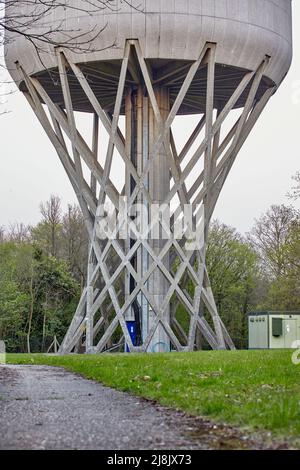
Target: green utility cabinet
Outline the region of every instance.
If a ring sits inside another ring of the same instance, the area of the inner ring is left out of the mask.
[[[300,341],[300,312],[253,312],[248,315],[249,348],[250,349],[290,349],[295,341]]]

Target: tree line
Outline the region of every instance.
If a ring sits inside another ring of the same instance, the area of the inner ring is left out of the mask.
[[[40,205],[41,221],[35,226],[27,226],[22,223],[12,225],[5,230],[0,229],[0,338],[6,340],[7,350],[21,352],[46,351],[55,336],[62,340],[76,307],[82,289],[86,281],[86,271],[88,244],[83,218],[79,209],[76,205],[69,205],[67,211],[63,214],[60,197],[56,196],[51,196],[50,200]]]
[[[63,212],[60,198],[53,195],[48,201],[40,205],[41,220],[36,226],[14,224],[5,229],[0,227],[0,339],[5,339],[8,351],[21,352],[46,352],[56,336],[59,342],[63,339],[86,281],[86,271],[88,247],[88,240],[81,211],[76,205],[69,205],[67,211]],[[300,310],[300,213],[291,205],[274,205],[256,221],[250,233],[243,236],[235,229],[216,220],[211,224],[207,251],[207,265],[217,306],[220,314],[238,348],[247,348],[247,313],[256,310]],[[300,176],[296,175],[296,185],[290,197],[296,200],[299,196],[300,184]]]

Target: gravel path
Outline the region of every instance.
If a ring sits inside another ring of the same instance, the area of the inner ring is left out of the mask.
[[[183,432],[189,431],[185,425],[181,431],[179,416],[171,417],[150,403],[109,388],[67,372],[62,369],[42,366],[5,366],[0,369],[0,449],[105,449],[109,450],[132,449],[193,448],[197,447],[196,443],[191,444]]]
[[[63,369],[45,366],[7,366],[0,366],[0,449],[91,449],[114,450],[149,449],[154,450],[165,449],[180,450],[220,448],[259,448],[248,437],[229,427],[216,426],[209,422],[201,419],[188,417],[183,413],[160,407],[152,403],[109,388],[68,372]]]

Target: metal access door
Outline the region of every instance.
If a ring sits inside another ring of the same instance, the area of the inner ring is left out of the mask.
[[[285,319],[287,320],[283,320],[283,324],[284,344],[285,348],[292,348],[292,344],[297,340],[297,320],[295,319]]]

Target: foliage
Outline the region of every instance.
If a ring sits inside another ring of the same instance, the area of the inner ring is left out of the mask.
[[[75,303],[78,299],[78,286],[68,271],[65,261],[59,261],[52,257],[48,258],[41,257],[35,264],[33,286],[35,298],[34,319],[35,339],[44,351],[46,338],[48,338],[51,343],[55,334],[61,341],[71,320],[70,315],[67,315],[65,309],[71,304],[74,310],[76,309]]]
[[[0,338],[6,339],[6,346],[7,350],[16,351],[20,349],[20,344],[24,343],[25,336],[24,327],[24,319],[26,316],[26,312],[29,302],[28,294],[20,292],[17,284],[13,281],[3,282],[3,278],[1,278],[0,283]]]
[[[23,250],[18,249],[14,244],[9,242],[5,243],[0,244],[0,329],[0,338],[6,340],[7,350],[20,350],[20,345],[23,344],[25,336],[24,325],[29,304],[29,296],[25,291],[21,290],[18,280],[20,275],[19,268],[24,255]]]
[[[207,266],[215,299],[220,315],[225,323],[232,338],[237,347],[242,348],[246,347],[246,315],[254,306],[252,302],[252,298],[253,294],[259,274],[258,256],[245,240],[232,228],[216,221],[212,223],[209,235],[207,254]]]
[[[65,261],[59,261],[52,257],[45,257],[38,248],[26,243],[18,244],[3,241],[0,245],[0,337],[6,341],[8,350],[15,351],[37,351],[44,350],[47,344],[51,343],[55,334],[62,341],[79,296],[79,286],[69,272]]]

